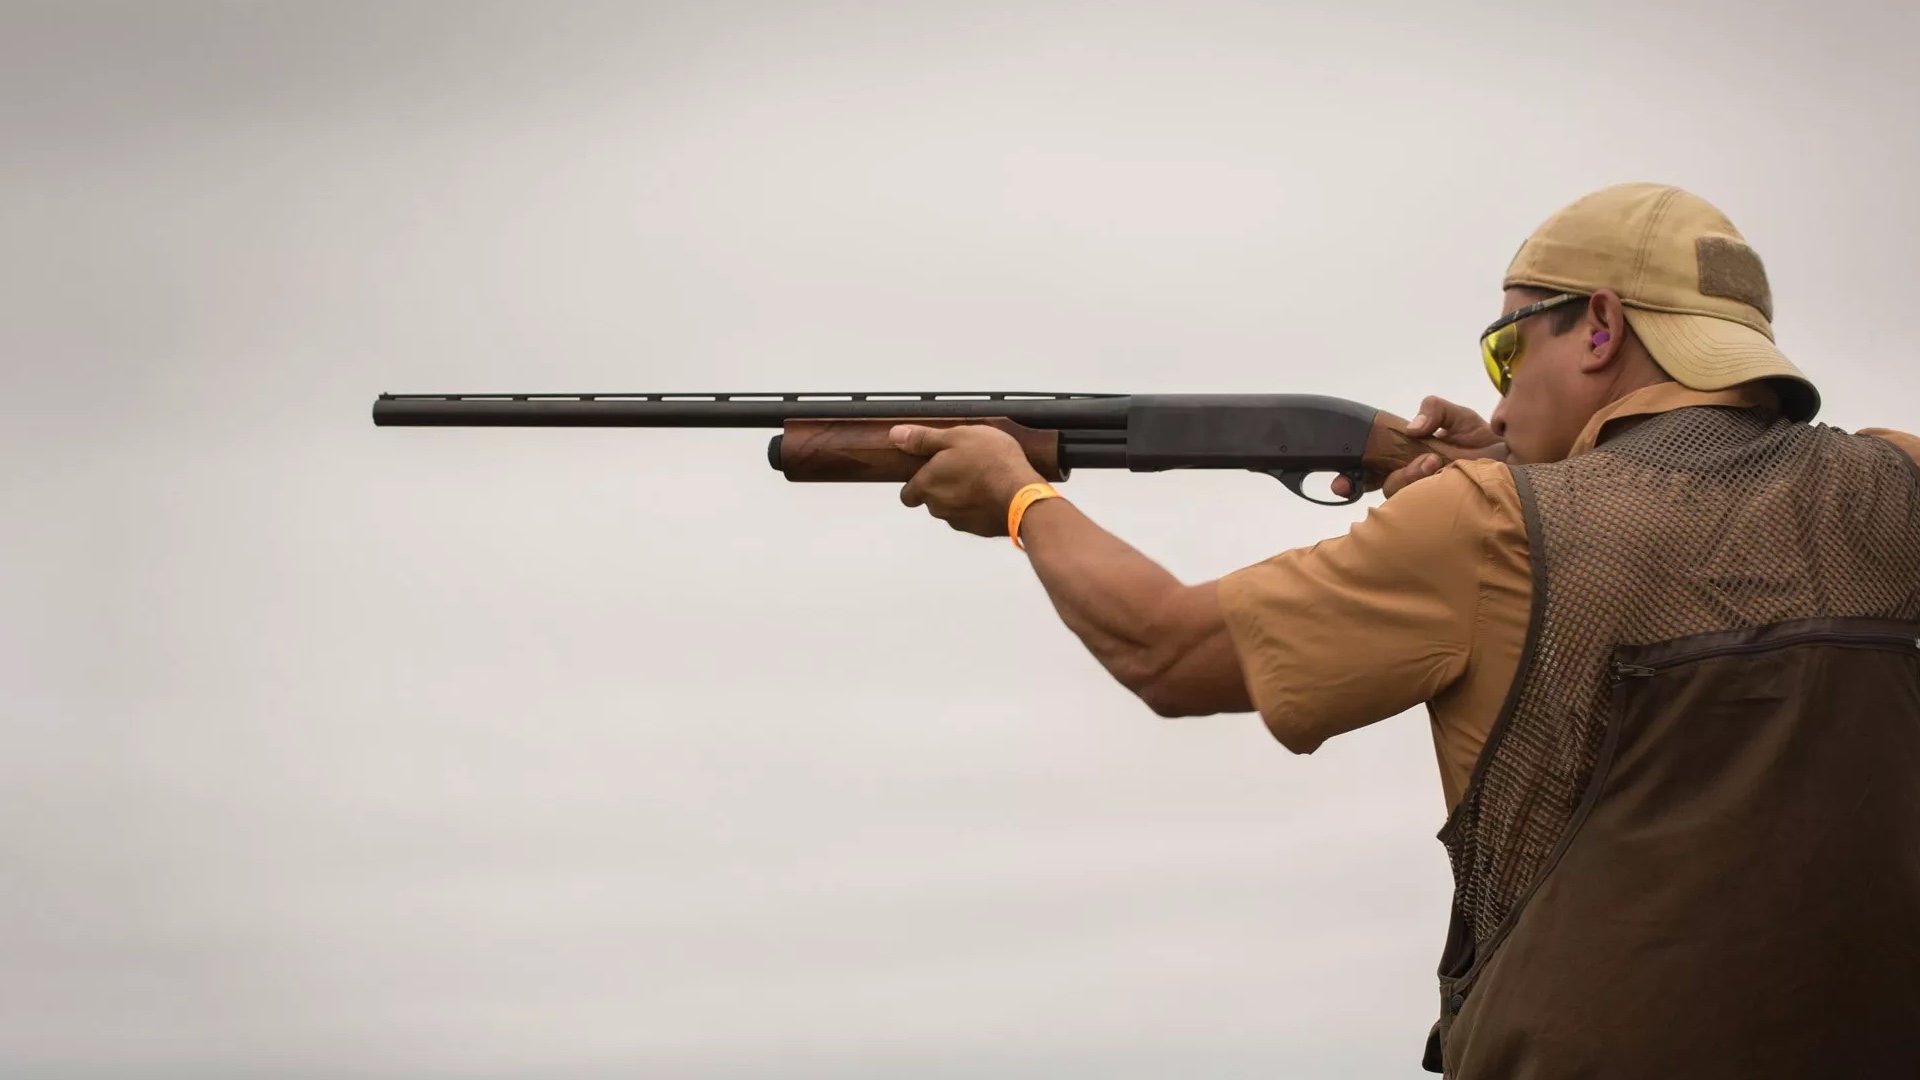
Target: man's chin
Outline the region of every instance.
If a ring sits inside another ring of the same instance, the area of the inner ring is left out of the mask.
[[[1570,449],[1550,448],[1539,451],[1531,451],[1513,446],[1510,442],[1505,460],[1509,465],[1544,465],[1565,461],[1570,454]]]
[[[1527,465],[1540,463],[1546,455],[1541,454],[1537,449],[1528,444],[1524,438],[1517,442],[1509,431],[1504,441],[1505,451],[1504,460],[1510,465]]]

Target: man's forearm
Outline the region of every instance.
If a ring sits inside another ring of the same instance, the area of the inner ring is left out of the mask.
[[[1144,676],[1145,654],[1154,646],[1154,620],[1182,584],[1171,573],[1093,522],[1080,509],[1065,499],[1046,499],[1026,510],[1020,535],[1035,572],[1062,619],[1103,665],[1128,684]]]
[[[1240,672],[1212,589],[1186,586],[1164,568],[1101,527],[1066,499],[1045,499],[1026,510],[1020,536],[1036,574],[1065,625],[1078,636],[1097,660],[1118,680],[1166,716],[1246,708]]]

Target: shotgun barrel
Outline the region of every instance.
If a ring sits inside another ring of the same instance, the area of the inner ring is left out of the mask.
[[[989,424],[1018,439],[1035,469],[1050,480],[1065,480],[1074,469],[1123,469],[1140,473],[1188,469],[1233,469],[1267,473],[1308,501],[1330,505],[1349,504],[1420,454],[1445,450],[1405,435],[1400,418],[1347,399],[1316,395],[1048,393],[864,393],[615,394],[381,394],[372,408],[376,426],[779,428],[768,444],[768,463],[794,482],[907,481],[925,460],[894,448],[887,433],[894,424]],[[1316,499],[1302,488],[1306,478],[1327,471],[1349,478],[1348,498]]]

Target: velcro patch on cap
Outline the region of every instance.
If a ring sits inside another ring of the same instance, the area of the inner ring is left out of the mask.
[[[1700,237],[1696,243],[1699,278],[1699,291],[1704,295],[1728,299],[1755,307],[1770,322],[1773,317],[1770,286],[1761,260],[1756,252],[1744,243],[1724,237]]]

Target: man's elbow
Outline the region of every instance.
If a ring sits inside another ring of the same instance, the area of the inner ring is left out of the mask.
[[[1158,717],[1171,719],[1199,717],[1217,715],[1227,710],[1217,704],[1193,701],[1176,695],[1142,694],[1141,698]]]
[[[1110,665],[1115,676],[1157,715],[1168,719],[1251,711],[1252,707],[1235,646],[1221,612],[1214,583],[1179,590],[1159,609],[1141,643]]]
[[[1218,715],[1223,713],[1252,711],[1244,686],[1237,671],[1199,672],[1176,660],[1170,663],[1144,665],[1129,679],[1122,680],[1132,692],[1158,716],[1164,718],[1186,718]]]

